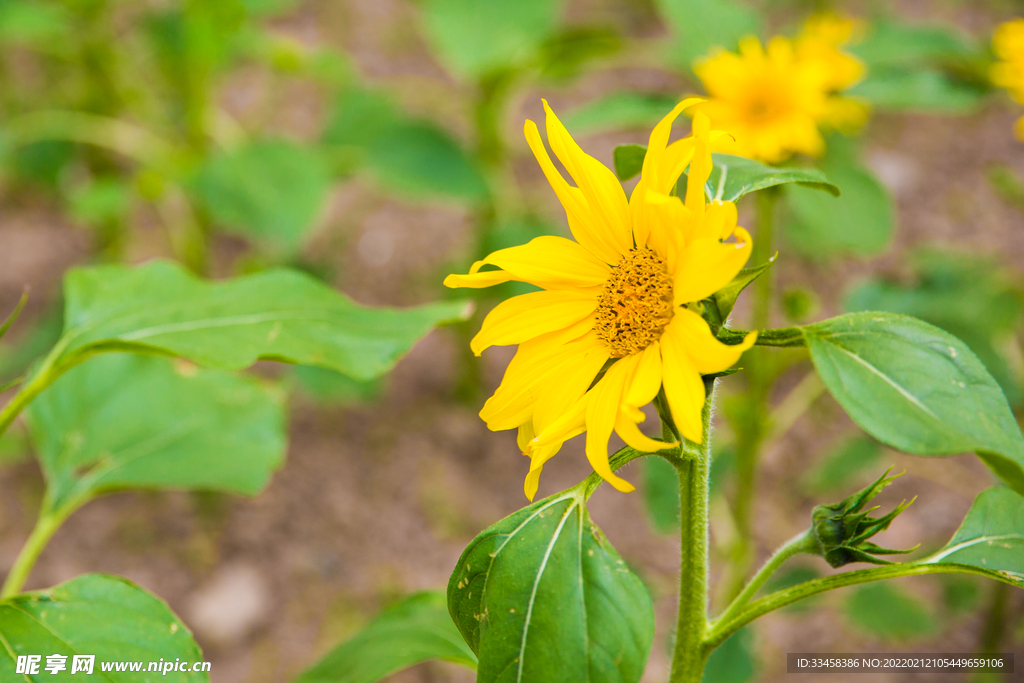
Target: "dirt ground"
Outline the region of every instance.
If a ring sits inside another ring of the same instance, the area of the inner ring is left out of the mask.
[[[262,495],[249,499],[212,494],[138,492],[110,495],[89,504],[66,523],[40,558],[27,588],[46,587],[90,570],[125,575],[161,597],[192,627],[211,664],[214,683],[286,682],[395,598],[413,590],[444,586],[462,548],[485,526],[523,506],[522,481],[528,467],[511,433],[490,433],[476,415],[478,408],[452,399],[459,338],[448,329],[429,334],[394,370],[378,403],[352,407],[324,407],[297,396],[291,402],[291,439],[287,462]],[[1007,164],[1024,177],[1024,146],[1010,135],[1015,112],[1001,99],[965,119],[891,114],[876,116],[867,135],[866,160],[895,195],[899,229],[892,248],[879,258],[811,264],[783,248],[776,268],[783,286],[801,282],[822,298],[821,318],[840,312],[840,296],[857,280],[875,272],[907,274],[907,254],[925,243],[991,255],[1024,277],[1024,215],[997,198],[984,177],[991,163]],[[471,225],[465,212],[441,205],[409,206],[386,199],[358,179],[339,187],[309,252],[328,255],[339,288],[362,303],[404,305],[437,298],[443,265],[458,257]],[[306,41],[335,41],[351,53],[366,78],[397,87],[406,105],[467,132],[468,95],[431,59],[417,32],[415,7],[399,0],[332,3],[299,11],[279,28]],[[90,257],[90,238],[42,197],[18,197],[0,203],[0,308],[10,308],[27,283],[34,295],[25,319],[38,318],[58,293],[63,270]],[[983,626],[979,613],[950,620],[933,639],[893,645],[859,631],[842,619],[842,593],[819,600],[813,609],[772,614],[756,624],[762,681],[784,681],[786,652],[971,652]],[[759,558],[806,526],[814,503],[795,484],[824,448],[857,430],[834,401],[824,397],[765,453],[755,514]],[[916,494],[920,498],[878,541],[889,548],[942,543],[953,533],[975,495],[993,479],[972,455],[926,460],[887,451],[885,461],[908,473],[878,499],[885,509]],[[678,540],[653,533],[645,517],[640,493],[624,494],[605,487],[593,497],[591,513],[621,554],[643,575],[656,601],[658,633],[645,682],[667,679],[666,633],[673,619]],[[516,175],[528,188],[528,197],[561,223],[564,219],[518,134],[524,117],[538,119],[542,95],[560,110],[620,87],[684,87],[681,80],[640,64],[593,74],[567,88],[523,92],[508,122]],[[0,572],[6,571],[31,528],[44,486],[38,467],[31,460],[0,466]],[[995,19],[959,3],[904,2],[901,9],[912,18],[942,18],[983,34]],[[571,486],[590,472],[579,443],[571,443],[544,469],[540,496]],[[636,36],[658,35],[648,16],[607,0],[573,4],[572,15],[619,20]],[[279,112],[278,127],[303,134],[322,103],[297,90]],[[426,664],[391,678],[397,682],[472,681],[472,674],[450,665]],[[163,238],[142,214],[129,252],[136,261],[166,252]],[[582,145],[609,165],[615,144],[643,141],[644,132],[587,137]],[[1024,601],[1018,591],[1010,592],[1011,632],[1003,646],[1024,653]],[[511,354],[498,348],[482,358],[488,389],[495,387]],[[924,577],[901,584],[933,605],[939,603],[939,582]],[[960,681],[963,676],[871,676],[876,681]],[[809,370],[803,363],[784,381],[783,392]],[[226,239],[219,247],[228,259],[240,246]],[[863,676],[814,677],[818,681],[862,681]],[[624,475],[639,483],[641,470],[633,464]],[[235,88],[256,87],[240,76]]]

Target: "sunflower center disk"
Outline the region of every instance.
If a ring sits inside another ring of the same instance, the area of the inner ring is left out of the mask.
[[[673,315],[673,282],[664,261],[651,250],[643,248],[629,251],[613,269],[600,298],[596,313],[595,332],[610,348],[612,357],[619,358],[640,352],[659,338]]]

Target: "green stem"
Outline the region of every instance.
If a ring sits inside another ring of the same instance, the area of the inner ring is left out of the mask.
[[[674,683],[699,683],[709,652],[703,645],[707,629],[709,556],[709,474],[711,458],[711,415],[714,392],[714,379],[706,385],[706,397],[702,413],[703,427],[703,444],[684,442],[683,450],[689,456],[674,462],[680,477],[680,534],[681,548],[679,606],[670,681]]]
[[[34,528],[15,561],[0,590],[0,599],[8,598],[19,593],[24,585],[41,552],[56,531],[67,517],[78,506],[66,506],[57,512],[48,512],[46,504]]]
[[[726,622],[735,617],[752,598],[774,572],[787,560],[799,554],[813,552],[815,548],[815,541],[808,530],[793,538],[778,549],[773,555],[751,579],[724,612],[716,621]]]
[[[45,110],[30,113],[9,121],[5,127],[9,139],[8,144],[15,146],[46,140],[63,140],[93,145],[109,149],[147,164],[160,165],[172,155],[173,147],[164,140],[145,129],[118,119],[76,111],[58,110]]]
[[[945,573],[976,575],[1017,585],[1011,577],[1005,574],[967,565],[928,562],[927,558],[917,562],[887,565],[843,573],[812,580],[771,594],[750,603],[742,611],[728,619],[720,618],[711,623],[704,646],[713,650],[733,633],[761,616],[807,598],[830,590],[877,581],[909,576]]]

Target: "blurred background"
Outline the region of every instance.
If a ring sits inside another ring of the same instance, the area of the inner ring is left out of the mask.
[[[823,10],[859,18],[849,49],[867,68],[848,94],[871,106],[869,122],[846,135],[828,134],[825,157],[787,162],[819,165],[845,192],[840,200],[788,192],[779,216],[777,291],[770,313],[774,327],[809,321],[851,310],[884,309],[916,315],[959,336],[981,357],[1017,412],[1024,401],[1021,307],[1024,299],[1024,144],[1012,132],[1024,107],[989,81],[994,27],[1024,11],[1012,0],[917,0],[853,3],[806,0],[518,0],[510,4],[477,0],[145,0],[0,0],[0,310],[10,310],[29,286],[27,311],[0,345],[0,382],[17,377],[54,342],[61,329],[61,279],[76,264],[174,258],[205,277],[226,277],[286,264],[313,274],[364,304],[401,306],[454,297],[439,283],[486,253],[545,234],[567,234],[565,216],[522,138],[523,119],[542,120],[545,97],[584,149],[610,167],[617,144],[645,143],[651,127],[684,95],[704,92],[691,70],[694,59],[745,34],[794,36],[807,17]],[[520,289],[473,292],[479,311],[472,324],[434,331],[386,378],[366,384],[317,369],[254,368],[287,391],[290,415],[289,458],[265,492],[252,500],[217,493],[133,492],[105,496],[72,516],[45,550],[26,588],[49,586],[90,570],[124,575],[159,595],[193,628],[218,683],[287,681],[397,598],[415,590],[444,586],[462,549],[480,529],[523,506],[522,482],[528,467],[511,433],[490,433],[475,413],[500,379],[513,349],[494,349],[475,360],[467,344],[489,306]],[[948,539],[991,474],[971,455],[927,460],[890,451],[860,432],[816,381],[805,354],[777,352],[769,394],[772,409],[749,513],[751,553],[758,560],[806,526],[814,504],[839,500],[892,465],[908,473],[877,499],[885,507],[920,496],[878,541],[886,547],[936,549]],[[726,683],[784,680],[786,652],[926,652],[1023,651],[1024,601],[1019,591],[966,578],[924,577],[836,592],[765,617],[724,644],[704,680]],[[603,489],[592,498],[592,515],[654,596],[659,629],[645,682],[666,680],[678,556],[672,490],[656,466],[633,465],[623,474],[641,487],[634,495]],[[7,571],[34,522],[44,487],[25,428],[19,422],[0,441],[0,571]],[[713,483],[713,576],[723,592],[722,565],[742,532],[733,462],[741,375],[724,381]],[[573,485],[591,471],[575,441],[545,467],[541,497]],[[388,679],[409,682],[472,681],[472,674],[446,664],[425,664]],[[778,586],[831,572],[822,561],[794,560],[774,579]],[[742,202],[739,221],[757,234],[754,205]],[[749,325],[749,304],[742,299],[733,320]],[[874,680],[918,680],[889,673]]]

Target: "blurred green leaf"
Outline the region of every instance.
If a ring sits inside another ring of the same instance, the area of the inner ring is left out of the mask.
[[[755,632],[752,626],[748,626],[735,632],[713,651],[708,658],[703,674],[702,683],[746,683],[755,679],[758,670],[755,637]]]
[[[942,574],[938,575],[942,585],[942,600],[947,610],[954,614],[961,614],[971,612],[980,607],[982,596],[981,582],[977,577],[952,574]]]
[[[313,228],[326,199],[330,185],[330,177],[322,157],[314,151],[296,143],[282,140],[262,140],[211,158],[198,172],[191,186],[202,206],[217,223],[232,231],[288,252],[298,249]]]
[[[12,151],[8,152],[11,169],[17,178],[42,185],[55,190],[59,184],[61,175],[74,156],[76,146],[72,143],[59,140],[44,140],[23,145],[15,146]]]
[[[821,165],[828,179],[842,190],[842,196],[832,197],[805,187],[790,185],[786,187],[787,203],[793,217],[785,226],[789,244],[804,254],[817,258],[848,253],[864,256],[874,255],[885,250],[890,243],[894,232],[895,214],[894,202],[886,190],[871,172],[854,162],[830,155]]]
[[[801,323],[816,316],[821,308],[820,298],[814,291],[805,287],[798,286],[788,288],[783,292],[782,301],[782,307],[787,320],[796,323]]]
[[[450,135],[432,124],[424,122],[408,122],[396,126],[376,138],[367,151],[366,163],[369,171],[380,184],[415,198],[433,195],[445,196],[461,200],[478,201],[487,197],[488,187],[476,164]]]
[[[261,359],[324,367],[342,372],[358,380],[369,380],[386,372],[417,341],[438,324],[465,319],[471,310],[465,302],[446,302],[405,309],[365,308],[312,278],[292,270],[277,269],[222,282],[201,281],[177,264],[155,261],[137,267],[111,266],[72,269],[65,278],[65,330],[57,352],[49,357],[52,364],[76,363],[83,355],[114,350],[183,356],[200,364],[226,370],[240,370]]]
[[[921,561],[922,564],[952,563],[977,567],[1002,574],[1016,581],[1018,585],[1024,586],[1024,498],[1013,490],[1003,487],[994,487],[981,492],[975,500],[958,530],[945,547]]]
[[[131,206],[132,188],[129,182],[117,177],[103,177],[78,187],[69,194],[71,215],[77,220],[87,225],[95,225],[124,216]]]
[[[0,670],[14,672],[18,655],[43,655],[38,681],[50,679],[54,676],[45,671],[46,654],[65,654],[67,669],[59,680],[89,679],[85,673],[70,674],[73,655],[85,653],[95,655],[93,677],[115,683],[137,683],[142,680],[159,680],[159,675],[122,672],[101,672],[99,663],[115,661],[176,661],[201,662],[204,658],[190,631],[163,601],[123,578],[100,574],[86,574],[49,589],[30,592],[0,601],[0,641],[8,645],[0,650]],[[167,679],[182,683],[208,683],[210,674],[203,672],[180,672]]]
[[[1008,166],[1000,164],[992,164],[986,171],[986,176],[991,187],[1002,200],[1014,207],[1019,211],[1024,212],[1024,181]]]
[[[958,81],[936,69],[916,67],[912,70],[890,69],[879,67],[871,70],[863,81],[846,91],[847,95],[864,100],[879,108],[898,111],[918,111],[931,113],[966,114],[981,108],[988,91],[976,85]]]
[[[800,328],[818,373],[831,393],[860,427],[877,439],[897,449],[920,455],[948,455],[973,451],[1004,481],[1024,493],[1024,438],[1000,388],[969,348],[947,332],[914,318],[883,312],[850,313]]]
[[[637,144],[618,145],[614,150],[613,155],[613,161],[616,174],[620,181],[625,182],[641,174],[643,163],[647,150],[646,146]]]
[[[679,526],[680,503],[679,496],[679,478],[675,468],[666,460],[660,457],[653,456],[642,459],[642,464],[644,483],[644,501],[649,520],[656,531],[663,534],[673,533]]]
[[[946,62],[971,57],[977,53],[977,48],[962,34],[950,27],[934,26],[915,26],[901,21],[888,20],[875,23],[865,39],[845,48],[865,62],[871,70],[884,66],[916,66]]]
[[[590,681],[594,683],[637,683],[644,672],[655,628],[651,599],[643,583],[626,565],[587,514],[581,490],[571,489],[523,509],[487,528],[469,545],[460,558],[448,584],[448,609],[464,638],[479,658],[478,682],[483,683],[513,679],[541,683],[548,681]]]
[[[938,629],[935,615],[922,600],[888,582],[879,582],[856,587],[849,596],[844,605],[846,617],[853,626],[869,634],[898,641],[905,641],[922,638],[935,634]]]
[[[911,257],[917,277],[915,282],[904,284],[877,279],[869,281],[853,289],[846,297],[845,308],[850,311],[880,310],[914,316],[946,330],[966,343],[975,353],[1000,385],[1012,405],[1019,405],[1024,398],[1020,377],[1003,349],[1012,339],[1023,312],[1021,302],[1013,284],[993,259],[961,253],[948,253],[937,250],[921,250]]]
[[[538,60],[541,76],[554,80],[565,80],[577,76],[590,61],[613,54],[621,48],[622,40],[616,31],[611,28],[591,26],[573,26],[564,29],[547,40],[540,46]]]
[[[22,42],[45,45],[49,41],[63,39],[71,28],[66,8],[62,4],[23,0],[4,0],[0,5],[0,42]]]
[[[849,489],[858,484],[858,480],[865,471],[874,469],[881,457],[881,450],[877,442],[867,437],[860,436],[843,440],[838,446],[832,448],[801,477],[802,488],[813,494],[824,494],[840,489]]]
[[[834,197],[839,197],[841,192],[846,192],[845,188],[835,182],[822,171],[815,168],[792,167],[780,168],[771,167],[754,160],[728,154],[713,154],[713,168],[706,184],[706,193],[709,198],[735,202],[745,195],[757,191],[780,185],[799,185],[803,191],[816,195],[823,192]],[[688,177],[686,173],[682,177]]]
[[[711,495],[722,492],[725,485],[734,472],[736,456],[735,449],[731,446],[727,446],[717,449],[712,461],[709,474],[709,491]]]
[[[383,391],[384,384],[381,378],[362,381],[356,380],[336,371],[312,366],[296,366],[292,374],[298,387],[309,396],[320,403],[345,405],[371,402],[379,398]]]
[[[739,39],[746,35],[759,35],[761,27],[761,19],[757,11],[739,0],[656,0],[656,4],[669,26],[672,36],[670,55],[674,62],[685,69],[690,69],[695,59],[707,55],[717,46],[730,50],[735,49]]]
[[[477,78],[496,70],[517,66],[533,59],[541,46],[554,34],[564,7],[564,0],[518,0],[514,2],[495,2],[491,0],[424,0],[421,11],[430,43],[440,59],[456,74],[466,77]]]
[[[395,102],[386,94],[380,91],[356,85],[348,88],[338,95],[321,137],[322,141],[329,145],[346,145],[360,147],[366,147],[401,121],[402,116]]]
[[[253,378],[198,368],[184,361],[125,354],[112,354],[93,359],[67,372],[30,404],[26,416],[48,484],[47,500],[51,510],[83,502],[102,492],[127,488],[209,489],[254,495],[265,487],[272,473],[283,463],[286,441],[285,418],[280,399]]]
[[[780,570],[770,577],[760,592],[766,595],[776,591],[783,590],[820,577],[820,572],[811,566],[803,564]],[[784,611],[797,614],[814,608],[821,596],[814,596],[787,606]]]
[[[570,110],[563,118],[564,125],[576,136],[610,129],[633,128],[641,128],[648,129],[672,110],[680,98],[674,95],[666,95],[620,92],[597,99]],[[639,165],[627,176],[628,168],[619,173],[620,180],[626,180],[640,173]],[[616,157],[620,150],[637,148],[645,152],[647,147],[639,145],[624,145],[616,148]],[[639,158],[642,163],[643,152]]]
[[[414,594],[384,611],[354,637],[335,648],[316,664],[298,676],[294,683],[375,683],[396,672],[418,663],[433,660],[449,661],[472,669],[476,669],[476,657],[466,644],[448,613],[444,593],[431,591]]]
[[[0,383],[6,383],[26,371],[32,362],[45,355],[60,337],[63,325],[61,301],[48,306],[41,316],[34,320],[28,330],[23,331],[12,341],[6,336],[0,344]]]

